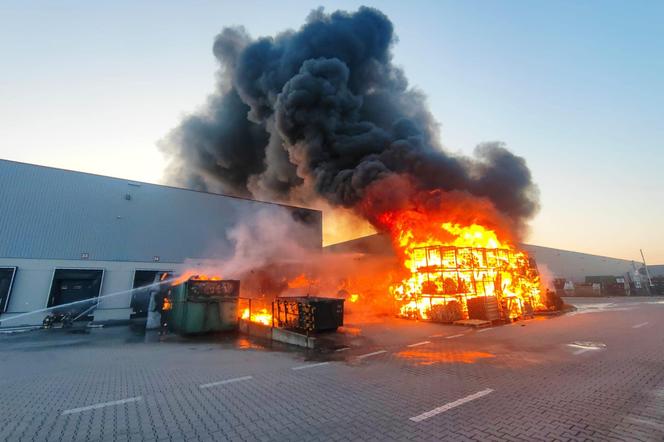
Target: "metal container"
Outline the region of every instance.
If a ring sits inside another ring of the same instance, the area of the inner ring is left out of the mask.
[[[343,325],[344,307],[344,299],[336,298],[312,297],[284,297],[275,299],[276,313],[276,322],[279,327],[295,329],[310,332],[332,331]]]
[[[172,306],[169,312],[169,329],[181,334],[197,334],[230,330],[238,328],[238,303],[240,280],[204,280],[193,277],[188,280],[171,288],[169,296]]]

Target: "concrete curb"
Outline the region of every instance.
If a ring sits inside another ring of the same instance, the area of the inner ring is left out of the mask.
[[[239,324],[239,331],[244,334],[269,340],[272,340],[300,347],[312,349],[317,348],[317,339],[314,337],[309,337],[305,335],[288,330],[273,327],[263,324],[240,319]]]

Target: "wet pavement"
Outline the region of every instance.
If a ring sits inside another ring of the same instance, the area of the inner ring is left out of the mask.
[[[125,327],[108,327],[73,333],[62,330],[46,330],[0,335],[0,440],[446,440],[623,440],[664,441],[664,298],[570,298],[578,310],[558,317],[539,318],[491,328],[476,329],[383,317],[364,318],[350,315],[339,335],[328,335],[326,349],[311,351],[230,334],[198,338],[166,337]]]

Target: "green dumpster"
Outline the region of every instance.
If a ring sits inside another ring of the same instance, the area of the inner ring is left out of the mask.
[[[219,280],[201,279],[193,277],[171,288],[169,297],[172,305],[169,315],[169,327],[175,332],[181,334],[198,334],[222,331],[233,330],[238,327],[238,303],[240,280]]]

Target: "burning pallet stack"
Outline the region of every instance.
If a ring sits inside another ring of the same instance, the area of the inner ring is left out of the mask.
[[[533,262],[525,253],[507,248],[488,248],[433,245],[414,248],[411,257],[411,277],[407,279],[395,290],[396,298],[404,303],[400,310],[401,316],[442,322],[452,322],[463,319],[506,320],[532,315],[534,309],[539,303],[539,287],[537,270]]]

